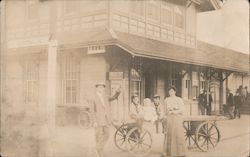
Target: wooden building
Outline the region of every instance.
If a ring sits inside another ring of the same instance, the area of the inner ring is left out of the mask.
[[[46,150],[48,141],[52,137],[63,135],[62,130],[73,128],[77,130],[82,129],[81,123],[84,119],[81,113],[87,110],[89,104],[87,99],[93,95],[95,82],[106,81],[108,96],[120,85],[122,88],[122,93],[117,101],[111,104],[113,119],[118,122],[122,122],[128,119],[130,99],[131,95],[138,94],[141,100],[146,97],[151,98],[156,93],[160,95],[163,100],[167,95],[166,89],[170,85],[177,86],[177,94],[183,98],[187,106],[187,115],[194,115],[199,114],[197,102],[197,98],[201,89],[210,90],[214,99],[212,107],[213,114],[221,114],[222,106],[225,102],[225,88],[231,84],[226,78],[240,76],[241,84],[249,86],[249,64],[248,55],[199,41],[196,38],[196,16],[198,12],[208,11],[221,8],[220,2],[216,0],[154,0],[142,1],[138,0],[118,1],[91,1],[71,1],[67,0],[55,1],[40,0],[24,1],[3,1],[3,25],[5,29],[4,34],[1,73],[2,102],[1,113],[3,121],[2,131],[5,135],[2,140],[7,144],[1,146],[5,154],[11,154],[12,149],[22,149],[24,156],[43,156],[51,151]],[[8,148],[8,144],[12,144],[12,148]]]

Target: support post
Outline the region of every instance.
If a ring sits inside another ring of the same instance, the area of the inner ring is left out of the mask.
[[[223,112],[223,99],[224,99],[223,95],[224,91],[223,86],[223,73],[221,72],[219,72],[219,79],[220,77],[219,84],[219,96],[220,102],[219,106],[220,104],[219,109],[219,113],[222,114]]]
[[[55,131],[55,117],[56,99],[56,77],[57,55],[57,41],[55,40],[51,40],[50,42],[49,40],[48,53],[48,66],[47,85],[47,120],[49,143],[48,141],[49,147],[47,148],[49,148],[48,152],[47,152],[49,156],[54,156],[53,137],[54,139]]]

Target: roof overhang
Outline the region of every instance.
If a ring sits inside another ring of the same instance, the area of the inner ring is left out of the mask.
[[[198,5],[198,9],[200,12],[204,12],[208,11],[217,10],[221,8],[221,1],[219,0],[189,0]]]
[[[197,47],[188,47],[171,43],[165,41],[161,41],[127,33],[110,30],[105,29],[105,30],[83,32],[79,32],[76,34],[68,33],[56,34],[54,38],[56,40],[58,40],[59,50],[82,48],[94,45],[116,46],[124,50],[134,56],[144,57],[149,58],[170,61],[186,64],[202,66],[206,67],[210,67],[228,71],[244,73],[249,73],[249,55],[228,49],[220,47],[206,43],[198,41],[197,43]],[[16,52],[20,53],[19,49],[15,49]]]

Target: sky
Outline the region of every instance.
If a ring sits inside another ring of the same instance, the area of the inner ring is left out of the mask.
[[[197,25],[197,38],[202,41],[216,45],[224,47],[235,50],[240,52],[249,54],[249,4],[248,0],[227,0],[220,10],[213,11],[200,13],[198,14]]]

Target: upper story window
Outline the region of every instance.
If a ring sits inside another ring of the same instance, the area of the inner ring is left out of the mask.
[[[184,29],[185,22],[184,13],[184,8],[180,6],[175,6],[174,9],[175,24],[175,26],[179,28]]]
[[[149,0],[151,1],[146,1],[148,2],[147,5],[147,18],[155,20],[159,20],[159,4],[157,2],[159,1],[153,0]]]
[[[77,0],[65,0],[64,3],[64,14],[68,15],[76,13],[78,10],[79,5],[79,1]]]
[[[145,14],[145,1],[141,0],[131,0],[130,3],[130,8],[131,12],[141,16],[144,16]]]
[[[36,0],[28,0],[27,3],[27,15],[29,20],[37,20],[39,17],[39,2]]]
[[[161,20],[163,24],[172,25],[173,23],[173,5],[167,1],[162,1],[161,14],[162,18],[161,16]]]
[[[25,64],[24,70],[24,74],[25,96],[25,102],[28,103],[32,103],[37,102],[38,96],[38,73],[39,69],[38,68],[38,64],[34,61],[27,61]]]

